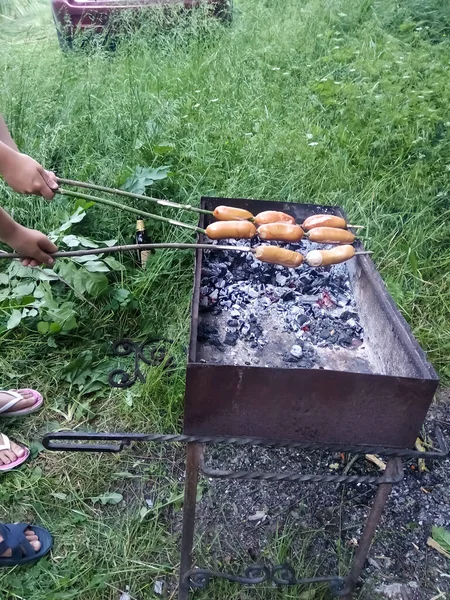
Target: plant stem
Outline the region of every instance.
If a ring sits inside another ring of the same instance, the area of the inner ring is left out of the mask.
[[[108,254],[117,252],[134,251],[139,250],[162,249],[166,248],[173,249],[193,249],[222,250],[255,253],[254,249],[247,246],[232,246],[209,244],[172,243],[155,243],[153,244],[137,244],[117,246],[113,246],[101,248],[92,248],[84,250],[58,251],[50,255],[54,258],[65,258],[90,255]],[[0,252],[0,259],[22,259],[26,256],[16,253]]]
[[[201,233],[205,233],[204,229],[182,222],[143,211],[126,205],[102,198],[81,193],[69,191],[61,188],[55,191],[60,194],[83,199],[113,207],[114,208],[132,213],[137,215],[164,222],[177,226],[189,229]]]
[[[57,178],[58,183],[65,185],[90,189],[107,193],[119,195],[132,198],[152,202],[164,206],[172,207],[180,209],[209,215],[213,215],[213,212],[190,205],[185,205],[171,201],[150,197],[141,194],[137,194],[114,188],[110,188],[89,183],[81,182],[73,180],[61,178]]]

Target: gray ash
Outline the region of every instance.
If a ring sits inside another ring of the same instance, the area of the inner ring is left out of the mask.
[[[297,269],[291,269],[258,261],[251,253],[215,250],[204,252],[201,276],[200,315],[198,334],[201,358],[207,362],[226,364],[259,364],[261,358],[262,366],[280,366],[295,368],[329,368],[327,359],[329,350],[343,349],[355,351],[356,370],[369,371],[363,347],[363,329],[360,323],[346,265],[344,264],[317,269],[304,265]],[[299,243],[278,245],[304,254],[313,249],[327,247],[303,240]],[[230,240],[227,245],[244,245],[249,242]],[[215,352],[206,352],[205,345],[214,347]]]

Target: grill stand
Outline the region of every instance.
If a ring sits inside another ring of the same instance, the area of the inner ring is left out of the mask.
[[[290,447],[311,450],[336,451],[336,446],[313,443],[286,443],[255,438],[125,433],[86,433],[61,431],[47,434],[43,440],[43,446],[49,450],[96,452],[119,452],[133,441],[158,442],[187,442],[186,467],[178,600],[188,600],[190,589],[206,588],[212,578],[220,578],[246,585],[252,585],[265,582],[280,585],[305,585],[328,582],[332,594],[345,600],[350,600],[360,577],[385,505],[394,484],[402,481],[404,476],[402,458],[444,459],[449,455],[449,449],[440,429],[436,427],[436,437],[439,451],[422,452],[406,449],[352,446],[338,449],[345,452],[383,454],[390,457],[383,475],[378,477],[345,475],[304,475],[296,473],[282,473],[212,470],[205,465],[203,452],[204,444],[217,443],[236,445],[255,445],[271,447]],[[293,568],[286,564],[269,567],[262,565],[250,565],[242,577],[200,568],[192,569],[192,556],[194,537],[198,476],[201,470],[206,477],[248,480],[275,481],[291,481],[307,483],[367,483],[379,486],[347,578],[333,576],[297,579]],[[115,443],[97,443],[106,441]]]

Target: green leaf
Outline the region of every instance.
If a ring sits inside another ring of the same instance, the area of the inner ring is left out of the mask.
[[[89,498],[94,504],[100,501],[104,505],[109,504],[113,504],[111,505],[117,504],[123,500],[122,494],[114,492],[106,492],[106,493],[98,496]]]
[[[443,549],[450,553],[450,531],[442,527],[432,527],[432,538],[441,545]]]
[[[107,290],[108,286],[108,280],[106,276],[102,273],[91,273],[91,277],[86,281],[86,290],[90,295],[94,297],[98,297]]]
[[[62,500],[66,500],[68,497],[69,496],[65,493],[61,492],[52,492],[50,495],[57,499]]]
[[[110,239],[112,240],[108,240],[100,242],[98,242],[107,247],[111,247],[116,245],[118,240],[116,239]]]
[[[418,272],[418,261],[417,256],[414,250],[410,249],[409,254],[409,261],[413,274],[417,276]]]
[[[67,245],[67,246],[72,248],[80,246],[81,242],[79,238],[76,236],[72,234],[68,235],[67,235],[62,238],[62,242]]]
[[[38,441],[32,441],[29,446],[30,451],[32,458],[36,458],[39,454],[45,450],[43,445]]]
[[[73,308],[74,304],[71,302],[65,302],[56,308],[53,307],[48,309],[48,314],[54,322],[59,324],[62,330],[66,332],[76,328],[77,324],[76,319],[76,314]]]
[[[6,326],[8,330],[10,330],[18,326],[20,323],[22,319],[22,315],[21,311],[15,309],[15,310],[12,311],[10,318],[9,318]]]
[[[107,265],[100,261],[94,260],[93,261],[87,262],[84,265],[84,266],[88,272],[94,273],[109,272],[110,269],[109,269]]]
[[[9,283],[10,279],[7,274],[3,273],[0,273],[0,285],[6,285]]]
[[[61,325],[57,323],[53,322],[51,322],[49,327],[49,331],[51,334],[55,334],[60,332],[61,330]]]
[[[92,372],[92,361],[93,359],[91,351],[87,350],[88,351],[81,351],[76,358],[65,365],[62,371],[65,381],[75,385],[81,385],[85,383],[86,379]]]
[[[53,270],[48,268],[44,269],[40,268],[35,270],[37,274],[37,278],[41,281],[54,281],[58,280],[58,278]]]
[[[40,334],[44,335],[48,333],[50,327],[49,323],[44,321],[40,321],[37,325],[37,329]]]
[[[14,293],[17,298],[18,297],[23,297],[32,294],[35,289],[36,285],[35,283],[23,283],[14,288]]]
[[[165,155],[171,153],[175,148],[176,147],[172,144],[160,144],[162,145],[157,145],[153,147],[153,150],[155,154],[160,155]]]
[[[48,347],[55,349],[57,349],[57,345],[53,337],[49,337],[48,339],[47,337],[47,343]]]
[[[105,256],[104,261],[112,270],[117,271],[124,271],[125,269],[124,265],[114,258],[112,257],[106,257]]]
[[[96,248],[97,246],[97,244],[92,240],[83,236],[78,236],[78,240],[79,239],[81,244],[83,247],[92,248]]]
[[[76,208],[80,208],[86,211],[93,206],[95,206],[95,202],[89,201],[79,198],[75,200],[75,206]]]
[[[70,284],[75,286],[75,281],[79,270],[76,266],[72,261],[60,261],[56,264],[58,264],[58,272],[59,276]]]
[[[166,179],[170,168],[169,166],[162,166],[153,169],[145,167],[136,167],[134,172],[125,182],[122,186],[122,189],[133,193],[144,194],[147,187],[153,184],[155,181]]]
[[[94,256],[92,255],[85,255],[81,256],[73,257],[73,261],[77,263],[83,264],[87,262],[90,262],[98,260],[99,256],[103,256],[101,255]]]

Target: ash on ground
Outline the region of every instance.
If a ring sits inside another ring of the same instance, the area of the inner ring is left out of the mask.
[[[289,562],[299,576],[316,576],[340,573],[346,575],[376,492],[375,486],[363,485],[312,484],[252,482],[221,479],[207,479],[202,476],[200,484],[202,492],[197,508],[197,535],[202,541],[196,552],[196,565],[231,573],[243,573],[249,563],[273,564]],[[450,529],[450,458],[442,461],[426,461],[426,471],[422,471],[417,460],[404,462],[405,478],[400,484],[394,485],[381,519],[368,559],[364,565],[362,590],[354,595],[361,600],[425,600],[450,598],[450,577],[447,559],[426,544],[434,526]],[[363,475],[380,475],[378,468],[362,455],[354,463],[352,455],[252,447],[207,446],[205,450],[206,462],[209,468],[238,470]],[[435,426],[440,424],[448,440],[450,435],[450,389],[431,406],[421,438],[433,443]],[[222,597],[214,595],[216,583],[212,583],[204,597],[213,600]],[[331,599],[331,595],[322,590],[306,598]],[[267,598],[274,598],[276,592],[268,590]]]
[[[307,265],[294,269],[260,262],[251,253],[215,250],[205,252],[202,265],[198,335],[198,359],[202,362],[227,365],[257,365],[263,367],[318,368],[359,372],[374,372],[364,342],[364,332],[361,325],[346,265],[341,264],[323,268],[312,268]],[[311,250],[331,247],[303,241],[293,244],[276,244],[282,247],[305,254]],[[248,241],[227,240],[227,245],[244,246]]]

